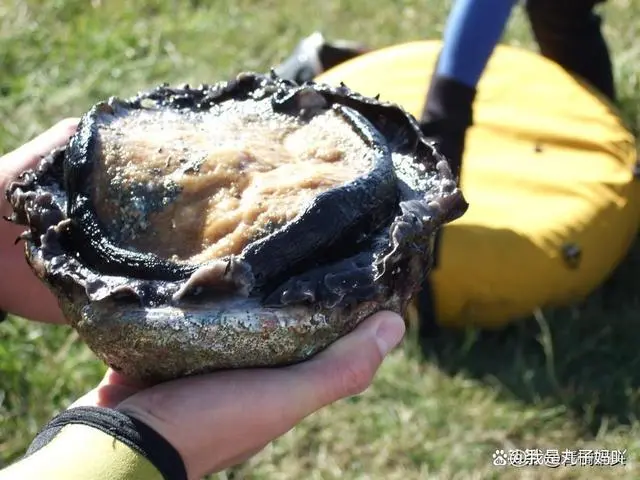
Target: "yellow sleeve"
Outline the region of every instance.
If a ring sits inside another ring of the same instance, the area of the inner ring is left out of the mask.
[[[64,412],[53,419],[37,436],[23,459],[0,471],[0,480],[59,480],[187,480],[185,467],[177,451],[165,440],[143,423],[115,410],[96,407],[79,407]]]

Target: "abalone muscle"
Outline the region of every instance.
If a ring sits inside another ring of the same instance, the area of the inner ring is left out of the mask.
[[[305,360],[354,328],[362,319],[384,308],[401,313],[431,267],[434,237],[439,227],[463,214],[467,206],[446,162],[422,136],[415,120],[400,107],[358,95],[347,88],[308,83],[299,85],[272,76],[244,73],[231,81],[194,88],[161,86],[128,100],[112,98],[91,108],[66,146],[45,157],[36,170],[26,172],[6,192],[14,210],[11,220],[25,226],[26,257],[34,272],[56,295],[69,322],[101,360],[130,377],[156,381],[226,368],[282,365]]]

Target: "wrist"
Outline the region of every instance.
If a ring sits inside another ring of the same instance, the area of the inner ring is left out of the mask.
[[[147,478],[173,480],[187,480],[183,461],[176,449],[159,434],[143,422],[120,411],[102,407],[76,407],[63,412],[51,420],[36,437],[28,450],[24,461],[28,463],[32,460],[51,470],[68,468],[56,460],[56,456],[70,456],[76,458],[75,463],[68,473],[68,478],[103,478],[101,472],[109,471],[109,480],[125,480],[131,478]],[[49,462],[56,462],[56,465],[45,465]]]

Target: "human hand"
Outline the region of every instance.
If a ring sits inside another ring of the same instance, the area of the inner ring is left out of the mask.
[[[0,310],[8,312],[33,320],[52,323],[66,323],[55,298],[49,289],[44,286],[34,274],[25,261],[23,248],[14,244],[15,240],[25,228],[0,219],[0,263],[3,269],[3,278],[12,280],[0,282]],[[36,167],[41,158],[52,150],[65,144],[76,130],[80,119],[70,118],[61,121],[34,139],[13,151],[0,157],[0,215],[9,216],[12,210],[5,198],[6,188],[25,170]]]
[[[23,171],[36,167],[40,160],[54,149],[64,145],[74,133],[79,123],[79,118],[67,118],[59,122],[35,138],[14,150],[0,157],[0,187],[2,187],[2,215],[10,215],[10,206],[4,201],[4,193],[11,182],[15,181]]]
[[[337,400],[363,392],[369,385],[387,353],[400,342],[406,328],[401,317],[391,312],[380,312],[365,320],[352,332],[306,362],[281,368],[232,370],[184,378],[152,386],[135,383],[110,370],[96,388],[75,402],[72,406],[97,406],[114,408],[140,420],[158,433],[174,446],[183,459],[189,479],[196,479],[243,462],[260,451],[271,441],[284,434],[309,415]]]

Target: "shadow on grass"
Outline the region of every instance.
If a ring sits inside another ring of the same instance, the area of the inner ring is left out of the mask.
[[[436,336],[418,340],[422,358],[451,375],[460,373],[493,384],[502,396],[530,403],[561,404],[571,411],[586,433],[596,434],[601,427],[612,420],[625,426],[640,417],[640,239],[638,239],[626,258],[608,281],[580,306],[544,311],[497,332],[477,330],[458,331],[442,330]]]

